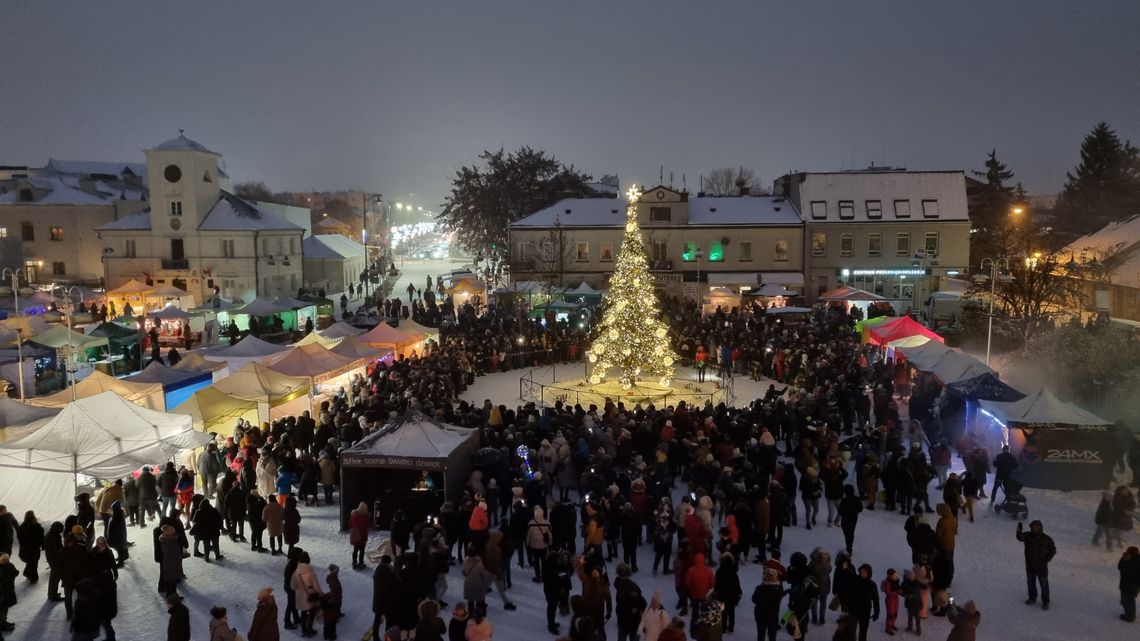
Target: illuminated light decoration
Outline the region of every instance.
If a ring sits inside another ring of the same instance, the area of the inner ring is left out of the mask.
[[[709,262],[719,262],[724,260],[724,249],[722,243],[711,243],[709,250]]]
[[[531,465],[529,458],[529,448],[525,445],[519,445],[516,449],[516,453],[522,461],[524,468],[525,466],[524,475],[529,479],[533,479],[535,472]]]
[[[609,281],[608,302],[597,328],[596,337],[587,352],[587,359],[595,365],[589,377],[591,384],[597,384],[613,373],[623,389],[631,389],[638,379],[659,380],[671,380],[674,375],[675,354],[667,344],[668,330],[662,317],[638,222],[637,204],[641,193],[634,187],[628,193],[627,219],[624,236],[617,258],[614,272]]]
[[[845,277],[853,275],[858,276],[916,276],[927,275],[929,270],[921,268],[898,268],[896,269],[845,269],[841,270],[841,275]]]

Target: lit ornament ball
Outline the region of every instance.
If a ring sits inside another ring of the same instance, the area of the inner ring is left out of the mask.
[[[656,330],[655,335],[659,338],[664,338],[666,335],[666,330],[664,327],[660,327]]]
[[[592,352],[588,354],[588,359],[590,363],[596,363],[598,358],[596,353]]]

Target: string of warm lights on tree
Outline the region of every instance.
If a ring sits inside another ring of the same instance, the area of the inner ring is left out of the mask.
[[[640,380],[653,381],[667,387],[675,374],[674,365],[677,357],[668,343],[668,330],[661,316],[653,278],[650,272],[638,221],[639,190],[635,187],[629,189],[626,225],[614,272],[610,279],[606,306],[593,343],[586,354],[593,367],[588,380],[593,384],[599,384],[613,371],[623,389],[630,389]]]

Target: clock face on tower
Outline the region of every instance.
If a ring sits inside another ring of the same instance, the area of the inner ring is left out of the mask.
[[[182,172],[178,166],[172,164],[165,167],[164,172],[164,178],[170,183],[178,183],[182,176]]]
[[[181,226],[181,220],[178,218],[171,218],[170,225],[173,230],[179,230]]]

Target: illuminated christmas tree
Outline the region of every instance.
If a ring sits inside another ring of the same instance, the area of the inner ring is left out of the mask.
[[[673,379],[676,356],[668,343],[668,330],[662,318],[639,227],[637,204],[641,193],[634,187],[628,192],[629,200],[625,230],[614,274],[610,277],[607,304],[593,343],[587,352],[587,358],[594,366],[588,380],[596,385],[612,372],[617,374],[620,385],[626,390],[641,380],[650,380],[667,387]]]

